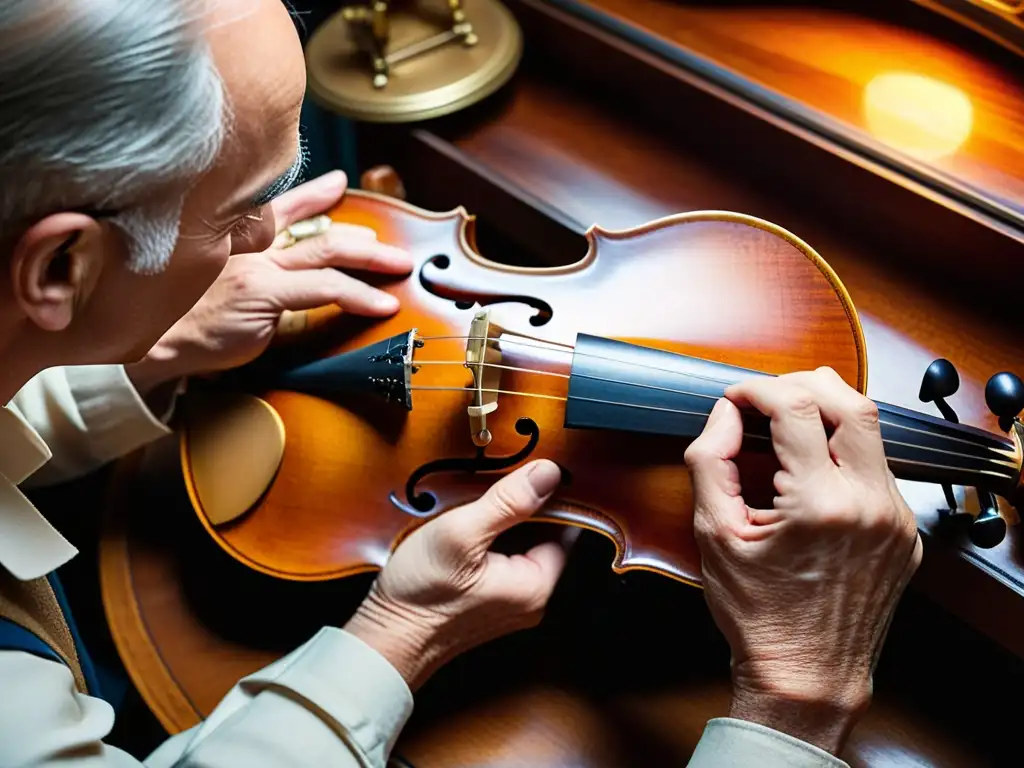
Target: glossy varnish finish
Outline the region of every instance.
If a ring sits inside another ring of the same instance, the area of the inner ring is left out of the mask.
[[[671,2],[664,0],[594,0],[584,3],[701,56],[771,92],[779,100],[810,108],[823,121],[835,121],[867,142],[876,143],[898,159],[950,177],[976,195],[1008,208],[1024,223],[1024,85],[1019,66],[1007,52],[966,30],[950,36],[951,22],[904,2],[847,4],[735,3]]]
[[[793,235],[765,221],[726,212],[692,213],[665,218],[624,231],[589,230],[590,252],[576,264],[550,269],[515,268],[484,259],[472,249],[472,224],[463,211],[435,215],[387,198],[352,192],[332,214],[336,220],[371,225],[384,241],[411,249],[416,265],[411,277],[385,286],[403,301],[400,313],[379,324],[343,317],[323,328],[335,355],[414,329],[425,342],[412,361],[424,361],[412,378],[412,411],[381,401],[333,400],[291,391],[265,391],[255,371],[246,387],[272,405],[285,423],[285,455],[273,484],[253,509],[231,523],[216,527],[206,520],[200,491],[190,482],[194,505],[213,536],[234,556],[264,573],[296,580],[330,579],[379,568],[404,535],[423,520],[390,499],[406,499],[406,481],[418,468],[435,460],[475,456],[467,414],[469,373],[463,366],[471,318],[481,305],[490,308],[492,324],[521,337],[571,346],[578,332],[617,338],[775,374],[830,364],[853,386],[863,388],[867,373],[857,315],[838,278],[819,255]],[[500,394],[497,412],[487,417],[493,440],[484,453],[497,457],[514,456],[528,441],[515,427],[520,419],[529,418],[539,427],[540,439],[530,458],[551,458],[566,470],[566,482],[539,517],[597,530],[617,543],[616,569],[644,568],[687,582],[700,582],[699,560],[693,541],[689,477],[681,458],[687,442],[674,438],[563,429],[564,402],[566,379],[526,371],[546,369],[567,372],[572,352],[550,355],[510,339],[502,351],[502,377]],[[439,499],[431,515],[478,497],[495,479],[495,472],[430,474],[416,486]],[[540,307],[551,314],[540,325],[530,323]],[[189,477],[188,428],[181,453]],[[449,387],[458,391],[427,390],[421,387]]]

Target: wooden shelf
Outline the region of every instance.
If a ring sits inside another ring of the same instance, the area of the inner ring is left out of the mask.
[[[1019,137],[1024,133],[1024,87],[1018,56],[945,17],[908,2],[834,0],[830,4],[761,2],[734,3],[699,0],[549,0],[545,3],[649,51],[723,89],[749,105],[761,107],[789,125],[811,131],[833,145],[851,150],[864,161],[901,176],[899,183],[922,184],[951,203],[957,201],[1013,228],[1019,241],[1024,235],[1024,157]]]

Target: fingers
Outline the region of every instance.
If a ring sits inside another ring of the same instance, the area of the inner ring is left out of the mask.
[[[449,524],[457,528],[464,539],[476,542],[486,549],[499,534],[536,513],[556,489],[561,480],[561,470],[555,463],[547,460],[539,460],[528,464],[505,476],[489,488],[487,492],[477,501],[452,510],[445,515]]]
[[[407,251],[377,241],[375,232],[371,228],[335,223],[327,233],[301,241],[289,248],[276,251],[271,256],[274,262],[283,268],[291,270],[316,269],[327,267],[370,271],[388,274],[403,275],[409,273],[413,267],[412,257]]]
[[[874,402],[851,387],[831,368],[823,367],[811,372],[792,373],[784,377],[811,393],[825,421],[835,429],[829,443],[835,463],[863,474],[879,477],[887,471],[884,449],[879,427],[878,410]]]
[[[729,386],[724,395],[740,409],[749,405],[771,419],[771,432],[774,451],[783,469],[797,475],[807,475],[833,466],[821,413],[813,393],[783,376],[779,377],[757,377]]]
[[[334,303],[346,311],[361,316],[380,317],[392,314],[399,308],[399,300],[390,294],[372,287],[357,279],[335,269],[322,269],[294,271],[283,270],[278,272],[270,289],[271,298],[281,310],[299,310],[312,309]]]
[[[549,601],[567,562],[569,549],[574,537],[563,537],[561,542],[549,541],[535,546],[524,554],[517,554],[508,557],[491,552],[486,553],[487,562],[481,586],[483,592],[504,605],[514,605],[526,615],[529,624],[534,624]],[[568,528],[569,531],[580,532],[575,528]]]
[[[510,557],[510,563],[513,569],[511,584],[529,584],[538,608],[545,606],[565,567],[568,558],[566,549],[560,542],[546,542],[532,548],[524,555]]]
[[[690,444],[683,457],[691,475],[697,516],[711,515],[717,518],[727,518],[730,525],[738,525],[746,519],[746,509],[742,498],[738,470],[732,459],[740,452],[743,434],[742,420],[738,408],[729,400],[722,398],[716,403],[700,436]],[[717,521],[698,521],[697,525],[719,525]]]
[[[302,220],[324,212],[339,202],[347,188],[347,176],[341,171],[333,171],[297,186],[277,198],[271,205],[277,226],[282,229]]]
[[[732,461],[738,454],[742,445],[743,427],[740,413],[737,407],[727,399],[722,398],[717,401],[700,436],[691,443],[684,454],[684,459],[696,484],[700,484],[708,494],[735,496],[739,492],[735,465]]]

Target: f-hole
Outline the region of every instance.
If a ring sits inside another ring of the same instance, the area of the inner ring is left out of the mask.
[[[451,263],[449,257],[443,254],[438,254],[429,258],[420,266],[419,279],[422,286],[429,292],[439,297],[452,300],[459,309],[466,310],[478,305],[482,307],[500,303],[519,303],[532,307],[537,312],[529,318],[530,324],[537,327],[547,324],[553,316],[553,310],[550,304],[538,298],[524,295],[512,295],[464,290],[440,284],[432,280],[424,273],[428,264],[440,270],[447,270]]]
[[[527,444],[515,454],[503,457],[493,457],[484,455],[485,447],[478,448],[475,456],[470,458],[462,457],[455,457],[436,460],[423,465],[413,472],[407,480],[404,501],[392,493],[391,500],[396,506],[415,516],[425,516],[435,508],[437,501],[436,497],[428,491],[416,492],[417,485],[425,478],[430,475],[443,472],[465,472],[470,474],[507,469],[525,460],[534,450],[539,440],[539,428],[533,420],[525,416],[516,421],[515,429],[518,434],[529,437]]]

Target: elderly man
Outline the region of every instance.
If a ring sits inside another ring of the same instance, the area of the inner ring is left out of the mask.
[[[0,766],[139,766],[134,758],[102,742],[112,727],[113,709],[99,697],[54,574],[76,552],[34,509],[17,486],[71,478],[168,432],[165,423],[184,378],[250,361],[269,344],[281,313],[336,302],[350,312],[385,316],[396,310],[394,300],[344,274],[353,266],[402,275],[412,268],[407,255],[377,242],[372,232],[343,227],[284,251],[271,247],[277,230],[333,205],[344,192],[345,178],[334,173],[285,193],[301,168],[298,116],[304,89],[303,56],[290,18],[280,0],[2,0],[0,9],[0,396],[0,604]],[[887,470],[872,404],[826,370],[747,382],[729,390],[684,458],[692,473],[708,604],[733,650],[734,695],[730,716],[709,722],[692,765],[843,765],[835,756],[870,699],[873,668],[893,610],[921,555],[915,522]],[[444,513],[400,545],[355,616],[343,627],[326,627],[281,661],[239,682],[206,722],[169,740],[143,762],[149,766],[383,765],[411,710],[414,692],[439,666],[475,644],[538,623],[565,561],[561,546],[549,542],[513,559],[488,551],[495,536],[538,510],[559,483],[557,466],[541,460],[515,470],[475,503]],[[772,509],[747,507],[733,460],[743,443],[739,408],[756,408],[770,417],[779,470]]]

